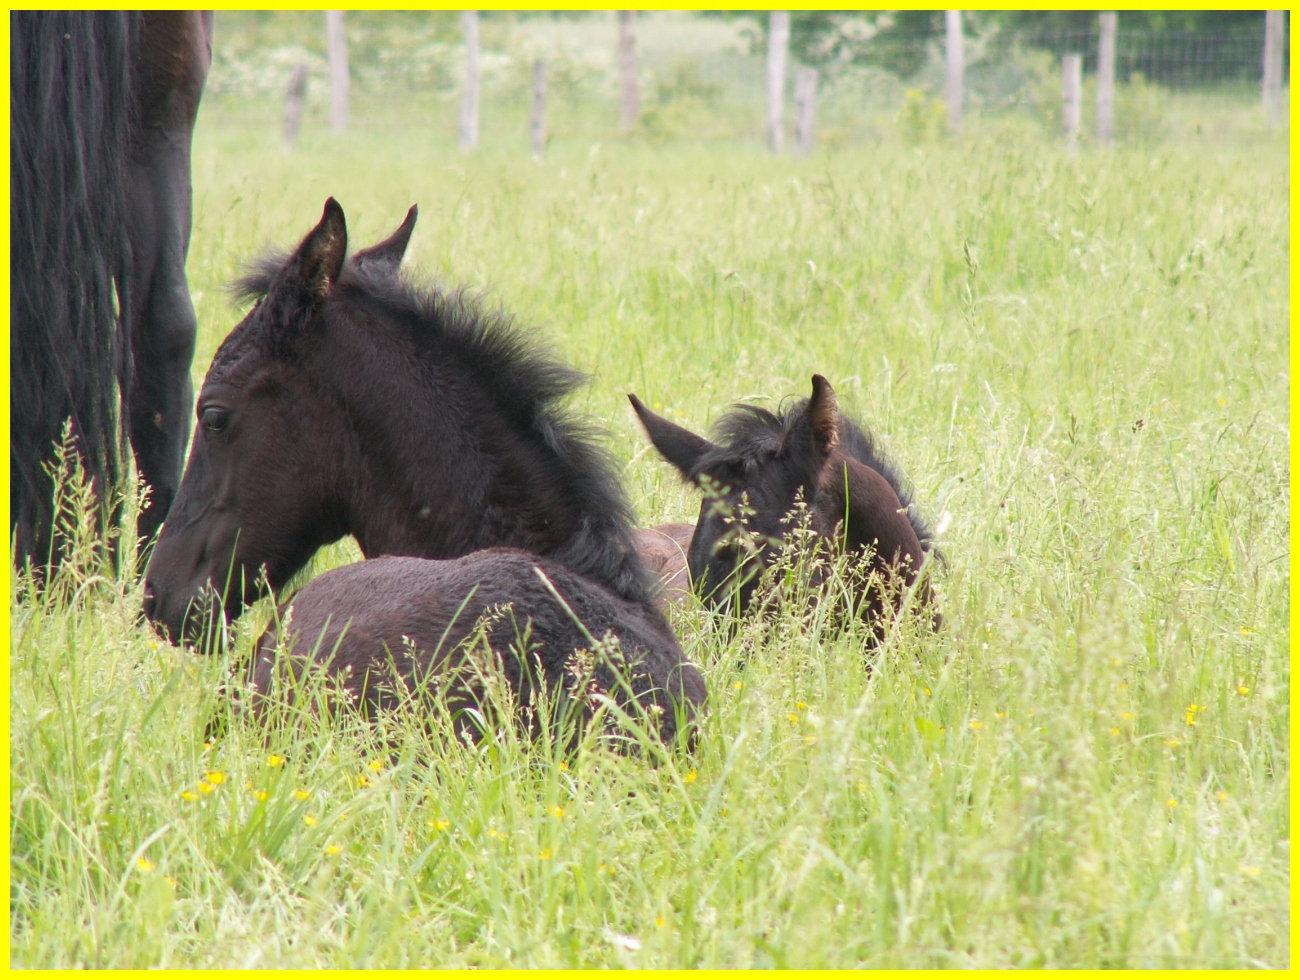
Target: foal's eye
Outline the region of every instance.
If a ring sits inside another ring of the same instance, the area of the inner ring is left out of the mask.
[[[206,432],[214,434],[220,433],[228,427],[230,419],[230,414],[228,410],[215,407],[208,407],[202,413],[200,420],[201,424]]]

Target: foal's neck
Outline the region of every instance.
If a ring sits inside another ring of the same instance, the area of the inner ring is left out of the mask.
[[[346,524],[368,558],[384,554],[447,559],[490,547],[513,547],[549,557],[633,601],[649,602],[649,578],[633,545],[630,526],[620,513],[621,498],[611,497],[618,506],[602,508],[589,486],[606,478],[602,472],[585,473],[573,460],[572,444],[567,459],[536,429],[511,418],[478,383],[441,364],[435,368],[380,354],[374,367],[385,380],[385,391],[355,390],[347,406],[350,432],[347,464],[340,467]]]

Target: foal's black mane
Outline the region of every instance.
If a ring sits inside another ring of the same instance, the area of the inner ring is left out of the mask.
[[[738,466],[747,471],[777,454],[790,430],[806,415],[809,399],[803,398],[795,401],[779,415],[757,406],[737,403],[714,424],[713,435],[718,448],[702,457],[695,466],[696,471],[705,472],[720,466]],[[840,448],[847,455],[879,473],[895,492],[923,549],[929,552],[933,544],[933,533],[914,501],[910,487],[869,432],[841,413],[839,417]]]
[[[448,291],[418,286],[401,277],[395,264],[359,264],[348,260],[332,294],[359,305],[375,318],[401,326],[422,354],[447,364],[448,356],[476,379],[481,389],[488,392],[514,428],[541,443],[559,461],[567,496],[576,502],[582,519],[578,531],[564,545],[547,556],[577,573],[606,585],[630,601],[650,604],[653,588],[651,579],[636,550],[632,534],[634,514],[622,488],[614,458],[597,443],[602,430],[577,420],[558,401],[589,381],[588,376],[562,362],[554,349],[503,311],[486,308],[483,298],[460,289]],[[235,297],[247,300],[264,297],[274,277],[285,263],[285,257],[273,254],[234,284]],[[266,343],[266,338],[251,336],[241,342],[232,334],[218,351],[212,366],[236,360],[252,345]]]

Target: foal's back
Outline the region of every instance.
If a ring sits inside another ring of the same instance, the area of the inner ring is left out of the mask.
[[[445,683],[458,668],[467,668],[467,645],[482,628],[520,707],[526,707],[539,688],[564,691],[566,698],[583,700],[593,693],[605,695],[629,709],[634,701],[652,717],[661,738],[668,742],[706,703],[703,677],[684,655],[662,614],[647,603],[633,602],[555,562],[517,549],[491,548],[450,561],[385,556],[326,571],[303,587],[282,616],[295,675],[312,659],[325,666],[368,714],[396,706],[409,692],[431,685],[444,687],[452,709],[481,706],[481,692],[471,672]],[[624,688],[612,664],[597,662],[581,690],[575,689],[582,651],[611,634],[626,661]],[[273,627],[259,640],[252,680],[259,696],[269,695],[274,687],[278,633]]]

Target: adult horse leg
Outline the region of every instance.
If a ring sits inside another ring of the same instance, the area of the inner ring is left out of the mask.
[[[183,470],[193,399],[190,371],[198,328],[185,273],[192,218],[191,138],[212,51],[213,15],[210,11],[149,11],[144,14],[144,29],[137,66],[138,122],[128,174],[128,228],[132,257],[128,280],[132,372],[128,397],[130,438],[140,475],[151,488],[149,504],[139,516],[137,531],[143,541],[156,533],[173,501]]]
[[[117,389],[125,385],[126,351],[115,308],[127,260],[123,166],[129,150],[134,55],[142,26],[142,14],[128,11],[11,11],[11,20],[11,309],[11,559],[37,568],[60,562],[61,543],[53,507],[54,485],[47,468],[70,418],[76,451],[97,492],[101,519],[109,524],[115,516],[109,502],[122,471],[123,435]]]

